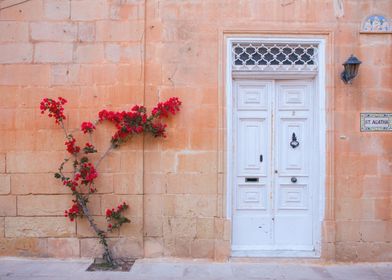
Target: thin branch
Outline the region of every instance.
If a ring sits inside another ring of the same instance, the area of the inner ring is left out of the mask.
[[[0,8],[0,11],[13,7],[26,3],[31,1],[33,0],[23,0],[23,1],[16,3],[3,7]]]
[[[105,152],[98,160],[95,164],[96,165],[94,165],[97,170],[99,165],[103,159],[104,158],[105,158],[110,151],[114,148],[113,145],[110,145],[108,149]]]
[[[69,135],[62,120],[60,121],[60,125],[64,132],[66,140],[67,138],[68,140],[68,135]]]

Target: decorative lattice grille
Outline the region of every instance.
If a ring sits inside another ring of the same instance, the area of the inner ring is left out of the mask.
[[[232,64],[233,70],[243,70],[247,71],[251,70],[274,71],[317,71],[317,45],[309,44],[296,44],[274,43],[240,43],[234,43],[232,46],[233,63]]]

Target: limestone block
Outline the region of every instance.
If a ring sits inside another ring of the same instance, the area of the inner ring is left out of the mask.
[[[99,20],[108,18],[109,14],[109,3],[105,0],[82,0],[78,1],[71,1],[71,19],[74,20],[84,21]]]
[[[9,63],[28,63],[32,62],[33,52],[33,45],[28,43],[4,43],[0,45],[0,63],[4,64]]]
[[[153,237],[161,237],[163,234],[163,226],[164,218],[161,216],[145,216],[144,219],[144,223],[143,228],[144,236]]]
[[[0,216],[16,216],[16,196],[7,195],[5,196],[0,196]]]
[[[77,63],[102,63],[104,60],[104,48],[103,44],[78,44],[77,48],[76,49],[75,58]]]
[[[15,21],[4,21],[0,22],[0,34],[2,34],[1,38],[1,42],[25,42],[29,40],[29,31],[28,24],[27,22]]]
[[[197,233],[196,237],[199,239],[210,239],[214,238],[214,218],[197,218],[197,223],[196,225]]]
[[[69,19],[70,15],[70,1],[56,0],[44,0],[44,14],[47,19],[60,20]]]
[[[73,58],[73,45],[69,43],[60,43],[54,42],[48,43],[37,43],[35,47],[34,61],[37,63],[68,63],[72,62]]]
[[[202,172],[206,173],[211,172],[217,172],[217,156],[216,152],[200,152],[196,153],[192,153],[178,154],[178,172]]]
[[[212,239],[196,239],[192,242],[191,249],[191,253],[192,257],[197,258],[213,258],[214,256],[214,240]]]
[[[143,257],[144,253],[143,246],[143,241],[140,239],[129,238],[125,237],[126,238],[110,238],[109,240],[109,244],[112,248],[114,257],[128,257],[139,258]]]
[[[3,173],[7,172],[6,171],[6,155],[2,153],[0,155],[0,174]]]
[[[231,252],[231,250],[230,241],[216,240],[215,241],[215,245],[214,250],[215,248],[214,255],[214,260],[216,261],[223,262],[227,261],[230,256]]]
[[[190,257],[191,255],[191,246],[192,240],[191,238],[181,237],[176,237],[175,240],[175,256],[180,258],[183,257],[183,258]]]
[[[6,237],[5,236],[5,219],[4,217],[0,217],[0,238]]]
[[[40,21],[42,22],[33,22],[30,24],[31,34],[31,38],[36,41],[49,42],[71,42],[76,40],[77,36],[77,24],[68,22],[67,23],[61,22],[46,22]],[[54,48],[60,45],[49,45]]]
[[[76,64],[70,64],[66,65],[52,65],[51,74],[51,84],[56,85],[77,84],[79,81],[79,75],[80,65]]]
[[[163,239],[161,238],[150,238],[150,237],[144,239],[144,257],[149,258],[154,258],[163,256]]]
[[[91,42],[95,41],[95,22],[78,22],[78,41],[83,42]]]
[[[97,238],[82,238],[84,239],[80,239],[80,253],[81,257],[102,257],[103,251],[102,245],[99,243],[99,239]]]
[[[0,238],[0,256],[8,256],[31,257],[48,257],[47,251],[48,247],[47,240],[46,238],[31,238],[21,237],[19,238]]]
[[[5,217],[5,236],[8,237],[67,237],[75,235],[76,231],[75,223],[69,221],[64,217]]]
[[[142,194],[143,192],[143,175],[141,172],[136,174],[133,174],[129,172],[130,173],[122,173],[114,174],[113,179],[113,185],[114,193],[119,194]]]
[[[11,189],[10,185],[11,179],[10,181],[11,176],[9,175],[4,174],[0,174],[0,195],[9,194]]]
[[[194,218],[170,217],[172,218],[164,218],[163,225],[163,232],[165,237],[168,236],[168,237],[172,236],[177,237],[191,238],[195,238],[197,233],[196,230],[196,219]]]
[[[73,203],[72,202],[73,197],[70,195],[31,195],[23,196],[19,195],[17,199],[18,205],[18,216],[64,216],[64,211],[69,209]]]
[[[18,85],[35,86],[33,85],[41,86],[50,85],[50,65],[37,64],[25,65],[17,64],[13,65],[12,63],[7,65],[0,65],[0,71],[2,74],[0,77],[0,85]]]
[[[76,238],[48,238],[47,244],[48,248],[48,257],[61,258],[76,258],[80,257],[80,253],[79,240]]]

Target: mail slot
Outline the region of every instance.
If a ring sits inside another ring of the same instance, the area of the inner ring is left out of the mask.
[[[259,182],[259,178],[245,178],[245,182]]]

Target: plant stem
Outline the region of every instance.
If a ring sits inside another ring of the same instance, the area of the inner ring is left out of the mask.
[[[84,216],[86,216],[87,219],[90,225],[100,239],[100,243],[103,245],[104,249],[103,258],[109,265],[113,266],[117,265],[116,264],[112,256],[112,254],[107,243],[106,237],[104,232],[100,229],[99,229],[91,215],[85,201],[81,195],[77,193],[76,197],[79,204],[82,208]]]
[[[98,167],[101,162],[113,148],[114,148],[112,144],[108,147],[108,148],[104,153],[98,160],[95,164],[96,165],[94,165],[97,170],[98,168]]]

